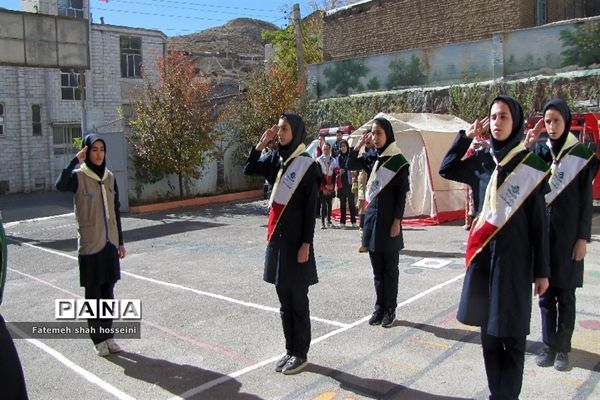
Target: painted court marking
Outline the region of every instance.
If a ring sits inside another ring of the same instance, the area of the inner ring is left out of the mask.
[[[422,267],[426,268],[435,269],[439,269],[444,267],[452,263],[454,261],[450,260],[443,259],[437,258],[424,258],[410,265],[413,266]]]
[[[57,351],[38,340],[34,339],[24,339],[48,354],[57,360],[62,364],[87,380],[119,399],[126,400],[135,400],[135,398],[118,389],[89,371],[81,367],[70,360]],[[25,338],[26,334],[13,326],[12,328],[20,335]]]
[[[178,396],[173,397],[170,399],[185,399],[194,396],[220,384],[236,378],[275,362],[284,355],[282,353],[254,364],[202,384],[185,392]],[[219,295],[190,288],[180,285],[148,278],[128,272],[122,271],[122,273],[139,279],[192,292],[198,294],[215,298],[258,309],[274,312],[280,312],[276,308],[264,306],[235,299],[225,296]],[[34,343],[38,347],[50,354],[62,363],[92,382],[103,388],[111,393],[114,390],[126,397],[118,397],[125,399],[131,399],[131,397],[115,388],[109,384],[96,377],[99,382],[92,380],[95,376],[84,369],[78,366],[51,348],[39,342],[40,346]],[[339,328],[315,339],[311,341],[311,344],[315,344],[346,331],[368,321],[370,314],[350,324],[346,324],[313,317],[310,319],[339,326]],[[398,304],[398,309],[412,303],[438,290],[463,278],[464,273],[430,288]],[[10,238],[10,240],[29,247],[74,260],[78,259],[74,256]],[[103,382],[108,386],[103,386]],[[73,367],[69,366],[72,363]]]
[[[74,216],[73,212],[70,213],[62,214],[45,217],[42,217],[25,220],[16,221],[3,224],[4,227],[7,228],[15,226],[20,224],[32,222],[36,222],[54,219],[69,216]]]
[[[177,396],[172,397],[168,400],[178,400],[185,399],[192,397],[220,384],[236,378],[260,368],[275,362],[285,354],[283,353],[255,364],[218,378],[191,389]],[[465,273],[457,276],[428,289],[398,304],[397,309],[412,303],[438,290],[463,278]],[[331,337],[337,335],[368,321],[371,316],[368,315],[346,326],[333,331],[319,337],[311,341],[311,346]]]
[[[279,308],[271,307],[244,301],[221,295],[199,290],[185,286],[173,283],[146,277],[129,272],[121,270],[121,273],[138,279],[190,292],[204,296],[226,301],[229,302],[247,307],[275,313],[279,314]],[[12,238],[8,239],[22,245],[74,260],[77,260],[77,257],[64,253],[28,243]],[[336,321],[311,316],[311,320],[339,327],[346,327],[348,324]]]

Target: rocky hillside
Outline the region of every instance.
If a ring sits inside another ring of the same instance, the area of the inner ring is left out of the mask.
[[[216,84],[216,96],[225,96],[239,92],[239,83],[257,68],[263,66],[265,44],[261,38],[261,32],[265,30],[276,30],[277,26],[264,21],[245,18],[239,18],[231,21],[221,27],[211,28],[197,33],[169,38],[169,44],[177,49],[185,51],[191,54],[199,72],[211,77]]]

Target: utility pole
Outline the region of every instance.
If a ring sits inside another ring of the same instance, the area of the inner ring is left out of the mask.
[[[84,138],[86,134],[87,128],[87,115],[85,101],[85,81],[84,83],[85,75],[85,69],[82,68],[77,71],[79,72],[78,77],[78,87],[80,94],[81,116],[81,137]],[[72,70],[75,71],[77,70]]]
[[[300,7],[298,3],[293,4],[293,21],[295,29],[296,52],[297,60],[297,66],[298,82],[304,92],[306,85],[306,76],[304,56],[302,36],[301,26],[300,11]]]

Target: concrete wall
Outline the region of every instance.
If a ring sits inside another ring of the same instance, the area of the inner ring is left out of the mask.
[[[531,28],[496,33],[486,39],[403,51],[311,65],[309,67],[309,86],[320,98],[377,90],[384,90],[403,87],[447,85],[462,82],[466,79],[471,80],[483,80],[504,78],[525,77],[536,74],[587,67],[580,62],[566,59],[564,50],[574,48],[560,34],[578,29],[600,32],[600,16],[581,20],[574,20]],[[347,78],[346,71],[353,70],[353,78],[359,78],[355,83],[349,80],[343,85],[339,85]],[[404,79],[394,80],[394,71]]]

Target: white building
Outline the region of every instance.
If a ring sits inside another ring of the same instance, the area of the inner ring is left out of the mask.
[[[77,71],[43,68],[0,66],[0,194],[38,190],[52,190],[56,177],[73,156],[73,138],[81,137],[82,104]],[[119,108],[126,109],[132,98],[132,89],[141,88],[146,77],[156,78],[156,61],[166,53],[167,37],[161,31],[91,23],[89,29],[90,70],[85,72],[84,80],[86,128],[123,135],[123,126],[119,114]],[[22,0],[22,11],[81,18],[89,17],[89,0]]]

